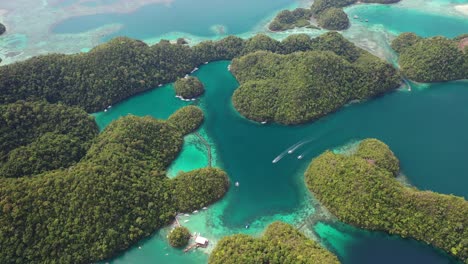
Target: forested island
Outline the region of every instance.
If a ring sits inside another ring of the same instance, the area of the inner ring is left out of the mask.
[[[0,35],[4,34],[6,32],[6,28],[4,24],[0,23]]]
[[[350,101],[366,99],[397,88],[401,81],[398,73],[390,64],[359,48],[336,32],[330,32],[313,39],[305,37],[294,37],[296,46],[306,52],[298,52],[285,55],[262,51],[234,59],[231,70],[241,84],[232,97],[234,106],[241,114],[249,119],[259,122],[275,122],[288,125],[304,123],[321,117],[338,109]],[[289,43],[287,38],[283,43]]]
[[[169,244],[173,247],[177,248],[181,248],[187,246],[191,236],[190,231],[185,227],[181,226],[175,228],[169,233],[168,238]]]
[[[340,263],[337,257],[327,250],[323,248],[316,242],[308,238],[290,225],[280,222],[276,222],[268,226],[262,237],[256,238],[242,234],[233,235],[222,239],[216,246],[210,256],[209,261],[210,264],[231,264],[243,263],[247,264],[266,263],[299,263],[325,263],[327,264]]]
[[[322,28],[330,30],[345,30],[350,26],[350,22],[348,16],[343,10],[343,8],[360,2],[365,3],[372,3],[389,4],[398,2],[401,0],[365,0],[361,1],[355,0],[315,0],[310,8],[298,8],[292,11],[284,10],[277,14],[277,15],[269,25],[269,29],[273,31],[282,31],[299,27],[304,27],[317,28],[311,24],[311,19],[314,17],[318,25]]]
[[[113,256],[159,228],[170,223],[178,212],[186,212],[201,208],[220,199],[228,189],[228,177],[221,169],[209,168],[179,174],[175,179],[165,177],[165,171],[181,150],[184,135],[199,126],[202,121],[199,110],[182,108],[171,117],[169,122],[148,117],[126,116],[113,122],[98,136],[95,121],[79,109],[59,104],[50,104],[43,102],[18,102],[13,104],[3,105],[0,120],[1,125],[2,167],[15,168],[29,165],[25,156],[31,153],[43,153],[40,167],[0,176],[0,233],[0,263],[90,263]],[[67,150],[73,159],[62,157]]]
[[[392,47],[399,55],[399,63],[402,73],[409,79],[419,82],[438,82],[464,79],[468,79],[468,54],[466,46],[463,42],[468,39],[468,35],[464,35],[451,39],[439,36],[430,38],[423,38],[413,33],[403,33],[392,41]]]
[[[264,35],[260,34],[246,40],[233,36],[217,41],[205,41],[193,47],[179,44],[172,44],[168,41],[163,41],[151,47],[140,41],[123,37],[119,37],[96,47],[89,52],[71,55],[55,54],[39,56],[20,62],[0,67],[0,104],[13,103],[18,100],[33,99],[45,100],[50,103],[60,102],[73,106],[79,106],[89,112],[101,111],[109,106],[138,93],[173,81],[191,72],[195,67],[209,61],[222,60],[229,60],[259,50],[265,50],[280,53],[289,53],[309,48],[310,38],[303,43],[304,38],[288,37],[284,42],[279,42]],[[300,42],[291,41],[291,39],[301,39]]]
[[[311,24],[311,19],[312,13],[310,9],[302,8],[298,8],[292,11],[288,10],[284,10],[277,14],[273,21],[269,25],[269,29],[272,31],[284,31],[290,29],[305,27],[312,28],[317,28]]]
[[[419,190],[412,187],[407,187],[395,178],[399,170],[399,162],[387,145],[375,139],[368,139],[361,142],[354,153],[346,154],[338,154],[328,151],[312,161],[305,174],[305,179],[308,187],[322,204],[341,221],[367,229],[385,231],[389,233],[419,240],[442,249],[466,262],[468,261],[468,217],[468,202],[460,197]]]
[[[192,76],[188,76],[183,78],[179,78],[174,84],[174,88],[177,96],[179,96],[183,98],[184,99],[190,99],[195,98],[203,94],[205,90],[203,85],[198,78]]]

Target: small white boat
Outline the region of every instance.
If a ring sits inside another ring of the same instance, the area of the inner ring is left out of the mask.
[[[184,220],[184,224],[185,223],[189,222],[189,220]]]
[[[107,107],[108,109],[112,108],[112,105],[110,105]]]
[[[184,216],[189,217],[191,215],[187,214],[184,214]]]
[[[230,66],[229,64],[227,69],[230,71],[231,71],[231,64]]]
[[[209,63],[207,62],[204,63],[205,65]]]
[[[356,15],[355,14],[354,19],[358,19],[360,17]]]
[[[261,124],[266,124],[267,122],[268,121],[265,121],[261,122]]]
[[[192,212],[194,213],[192,214],[197,214],[198,212],[198,210],[196,210]]]
[[[104,109],[104,112],[107,112],[107,109]]]
[[[276,158],[271,162],[273,163],[277,163],[281,158],[282,157],[278,157]]]
[[[302,159],[303,157],[303,155],[300,155],[296,158],[298,159]]]
[[[236,182],[235,185],[237,187],[239,187],[240,183],[239,185],[239,182]]]
[[[201,208],[204,210],[205,210],[209,209],[206,207]]]
[[[184,78],[186,78],[186,80],[189,76],[187,73]]]
[[[195,101],[196,99],[197,98],[192,98],[191,101]]]
[[[143,247],[139,246],[138,249],[141,249]]]
[[[368,19],[365,19],[365,22],[368,22]]]
[[[163,85],[164,84],[159,84],[158,87],[162,87]]]

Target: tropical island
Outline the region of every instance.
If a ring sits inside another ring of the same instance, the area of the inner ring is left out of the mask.
[[[346,104],[354,100],[364,100],[397,88],[401,83],[399,74],[391,65],[371,54],[357,47],[336,32],[330,32],[313,39],[302,38],[299,46],[306,52],[297,52],[284,55],[263,51],[256,52],[233,60],[231,69],[240,84],[233,96],[234,107],[246,118],[259,122],[275,122],[288,125],[299,124],[314,120],[335,111]]]
[[[422,38],[413,33],[403,33],[392,41],[392,47],[399,55],[399,63],[403,75],[412,80],[419,82],[438,82],[464,79],[468,79],[468,53],[466,50],[468,35],[462,35],[452,39],[442,37]]]
[[[0,104],[14,103],[19,100],[32,99],[40,99],[52,103],[61,102],[68,105],[81,107],[88,112],[101,111],[109,106],[136,94],[176,80],[180,77],[190,73],[198,66],[210,61],[221,60],[231,60],[236,57],[260,50],[264,50],[281,53],[289,53],[304,49],[304,43],[290,41],[280,42],[261,34],[245,40],[234,36],[230,36],[218,41],[205,41],[193,47],[180,44],[172,44],[168,41],[163,41],[150,47],[141,41],[123,37],[119,37],[96,47],[87,53],[74,54],[70,55],[54,54],[39,56],[20,62],[0,67]]]
[[[389,4],[398,2],[401,0],[365,0],[361,1],[353,0],[315,0],[310,8],[298,8],[292,11],[284,10],[277,14],[277,15],[269,25],[269,29],[272,31],[284,31],[290,29],[304,27],[320,29],[311,24],[311,18],[315,19],[319,27],[329,30],[345,30],[350,26],[350,22],[348,16],[343,10],[343,8],[360,2],[365,3],[372,3]]]
[[[346,13],[341,8],[337,8],[333,7],[334,8],[329,8],[325,10],[318,16],[317,17],[317,22],[320,27],[330,30],[343,30],[347,29],[350,25],[350,22],[348,17]]]
[[[327,250],[323,248],[316,242],[308,238],[290,225],[280,222],[276,222],[269,225],[261,238],[256,238],[243,234],[239,234],[226,237],[221,240],[211,254],[209,260],[209,264],[227,264],[244,263],[248,264],[261,263],[328,263],[326,264],[340,263],[337,257]]]
[[[174,88],[177,96],[181,97],[183,99],[192,99],[197,97],[201,95],[205,92],[204,86],[203,85],[198,78],[192,76],[188,76],[183,78],[179,78],[174,84]]]
[[[268,26],[271,31],[284,31],[290,29],[305,27],[319,29],[312,25],[310,21],[312,16],[312,13],[310,9],[298,8],[292,11],[288,10],[284,10],[277,14],[273,21]]]
[[[355,151],[345,154],[338,154],[328,151],[313,160],[306,171],[305,176],[306,183],[309,189],[322,204],[341,221],[363,228],[371,230],[379,230],[405,237],[416,239],[440,248],[466,262],[468,261],[468,217],[468,202],[460,197],[419,190],[406,186],[395,178],[399,170],[399,162],[387,145],[377,139],[366,139],[360,143]]]
[[[0,23],[0,35],[4,34],[6,32],[6,28],[4,24]]]
[[[63,263],[90,263],[111,257],[174,220],[177,213],[199,209],[220,199],[228,189],[228,177],[224,171],[214,168],[206,168],[180,174],[172,180],[165,176],[165,171],[181,150],[184,135],[201,124],[202,118],[180,118],[176,116],[187,114],[177,112],[170,118],[170,122],[147,117],[126,116],[113,122],[98,136],[95,121],[82,110],[59,104],[49,104],[45,102],[19,102],[2,106],[1,123],[2,169],[8,172],[19,166],[27,166],[24,155],[45,153],[54,158],[42,157],[41,166],[0,176],[0,207],[3,212],[0,216],[0,263],[58,262]],[[77,152],[68,159],[64,157],[66,151]],[[182,112],[196,112],[196,110],[181,108]]]
[[[190,232],[186,227],[180,226],[173,229],[172,229],[168,236],[168,240],[170,245],[173,247],[177,248],[181,248],[187,246],[188,243],[191,236]]]

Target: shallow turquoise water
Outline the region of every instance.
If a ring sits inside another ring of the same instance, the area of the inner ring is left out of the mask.
[[[303,210],[303,205],[308,197],[305,193],[302,175],[310,160],[324,151],[353,141],[369,137],[379,138],[388,144],[401,160],[402,169],[412,184],[421,189],[428,189],[444,193],[452,193],[468,197],[468,179],[463,175],[468,175],[468,150],[467,125],[468,111],[464,104],[468,98],[468,82],[457,82],[431,85],[427,87],[414,87],[412,92],[398,91],[365,103],[349,106],[338,112],[309,125],[290,127],[275,125],[262,125],[246,120],[235,111],[231,104],[231,95],[238,85],[235,79],[227,70],[228,62],[216,62],[203,66],[196,74],[206,86],[206,92],[197,103],[205,110],[206,118],[203,129],[215,146],[219,161],[217,165],[223,167],[229,174],[232,182],[240,182],[240,188],[232,188],[225,199],[207,212],[206,218],[189,220],[198,222],[194,231],[209,230],[212,240],[236,232],[258,233],[271,221],[271,217],[279,214],[290,223],[299,225],[293,213]],[[134,97],[112,108],[109,112],[97,114],[97,121],[101,127],[123,114],[151,115],[158,118],[166,118],[178,108],[189,103],[176,100],[173,88],[169,85]],[[420,243],[394,238],[382,234],[372,238],[367,245],[389,246],[391,250],[383,251],[380,257],[384,259],[400,253],[405,255],[407,260],[429,263],[447,263],[452,262],[444,254]],[[133,263],[136,259],[148,262],[181,263],[190,255],[200,263],[206,260],[206,256],[199,252],[186,255],[165,248],[164,236],[156,236],[142,244],[142,250],[134,248],[118,259],[114,263]],[[360,247],[362,263],[370,263],[374,252],[367,249],[359,232],[349,232],[345,229],[337,233],[342,237],[350,237],[348,242],[344,244],[338,239],[324,240],[328,246],[338,254],[344,263],[357,263],[351,252]],[[291,155],[286,154],[274,165],[272,160],[296,143],[306,140],[311,140]],[[256,221],[255,230],[245,229],[244,225]],[[303,160],[296,159],[299,154],[305,155]],[[343,250],[334,249],[341,243]],[[166,254],[172,257],[161,259]],[[199,219],[210,219],[207,223]]]
[[[234,34],[241,34],[249,31],[265,18],[272,15],[277,11],[297,4],[297,2],[292,0],[277,0],[273,1],[265,0],[259,0],[253,1],[245,0],[231,1],[209,0],[200,1],[184,0],[176,0],[169,5],[157,4],[148,5],[134,12],[127,14],[102,14],[78,17],[67,20],[57,25],[53,30],[54,33],[77,33],[87,31],[104,25],[117,23],[123,25],[122,29],[116,33],[105,38],[108,39],[118,35],[123,35],[139,39],[145,39],[154,37],[171,32],[182,32],[201,37],[212,37],[217,35]],[[224,32],[217,32],[215,28],[216,24],[224,27]]]
[[[358,5],[347,9],[352,24],[367,24],[366,27],[378,26],[382,26],[387,30],[395,34],[399,34],[405,32],[413,32],[424,37],[430,37],[439,35],[449,37],[454,37],[468,32],[468,17],[459,17],[441,14],[430,13],[414,9],[409,9],[396,5]],[[452,1],[442,1],[444,3],[455,3]],[[360,19],[352,19],[356,14]],[[458,3],[468,3],[468,1],[464,0]],[[364,22],[366,18],[369,22]],[[432,1],[435,2],[441,2],[441,1]]]

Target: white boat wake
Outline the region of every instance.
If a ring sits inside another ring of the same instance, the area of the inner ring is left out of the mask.
[[[315,138],[311,139],[305,140],[302,140],[294,144],[284,151],[273,160],[272,163],[276,163],[280,161],[282,158],[288,154],[292,154],[293,153],[298,149],[304,145],[309,143],[315,140]]]

